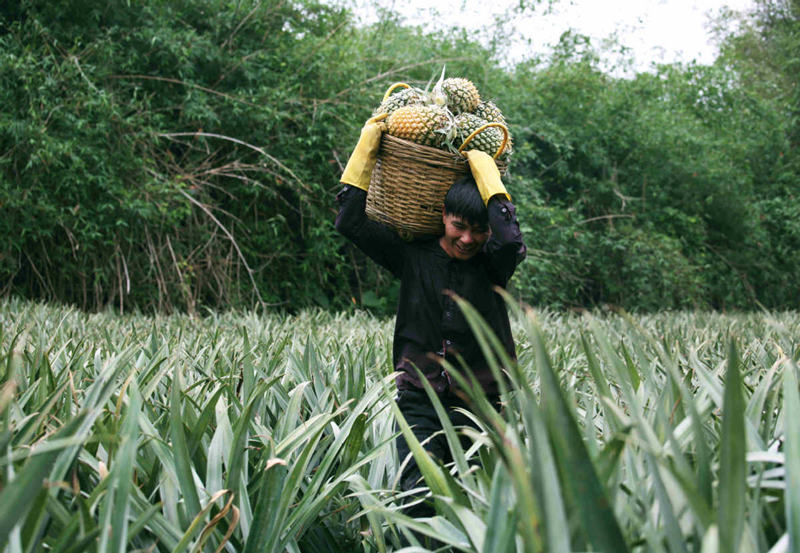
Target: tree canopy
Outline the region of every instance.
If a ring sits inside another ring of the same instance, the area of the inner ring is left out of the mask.
[[[308,0],[281,2],[191,0],[146,2],[75,0],[24,0],[0,6],[0,234],[0,290],[4,293],[71,303],[90,309],[106,307],[170,310],[264,306],[295,310],[312,304],[337,309],[353,304],[391,313],[398,290],[390,278],[337,235],[333,227],[338,178],[362,125],[389,85],[400,80],[425,86],[445,66],[449,76],[466,76],[504,110],[514,136],[515,151],[508,181],[531,253],[514,277],[514,292],[527,302],[563,308],[610,304],[633,310],[696,308],[794,308],[799,300],[800,207],[798,203],[800,119],[800,4],[795,0],[757,0],[757,10],[737,22],[732,14],[718,24],[722,51],[714,65],[670,64],[627,78],[602,72],[596,50],[585,38],[567,33],[551,56],[508,66],[501,42],[482,43],[462,29],[433,34],[402,24],[388,12],[375,24],[361,27],[348,9]]]

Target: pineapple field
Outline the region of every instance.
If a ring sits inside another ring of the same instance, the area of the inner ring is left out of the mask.
[[[473,396],[479,430],[466,430],[466,447],[459,438],[462,430],[444,425],[454,462],[443,467],[411,442],[437,510],[434,518],[410,519],[398,509],[396,435],[409,429],[395,408],[390,348],[392,321],[360,311],[336,314],[312,309],[295,315],[231,312],[201,317],[96,313],[11,299],[0,302],[0,548],[8,553],[95,551],[299,553],[399,551],[404,540],[406,553],[440,550],[494,553],[605,551],[658,552],[788,552],[800,549],[800,401],[798,385],[800,318],[796,312],[725,314],[675,312],[632,316],[603,312],[575,314],[526,309],[510,302],[519,360],[512,368],[501,415]],[[472,325],[488,351],[496,351],[492,335],[468,305],[464,307]]]

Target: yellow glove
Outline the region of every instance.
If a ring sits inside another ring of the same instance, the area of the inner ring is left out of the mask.
[[[387,114],[382,114],[368,120],[362,129],[359,141],[352,153],[339,182],[351,185],[366,191],[369,187],[371,175],[377,160],[377,154],[379,149],[381,136],[385,126],[381,121]]]
[[[501,180],[501,176],[493,158],[486,153],[478,150],[469,150],[464,152],[468,160],[469,165],[477,186],[485,205],[487,205],[490,198],[497,194],[503,194],[510,202],[511,198]]]

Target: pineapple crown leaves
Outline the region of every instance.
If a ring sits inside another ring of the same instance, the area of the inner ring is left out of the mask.
[[[445,77],[446,64],[445,66],[443,66],[441,74],[437,82],[434,86],[429,96],[432,102],[437,105],[445,107],[447,106],[447,96],[443,89],[443,84]]]
[[[458,153],[458,145],[454,143],[457,139],[458,133],[456,118],[452,112],[448,109],[446,109],[447,120],[445,124],[436,131],[443,134],[442,146],[449,151],[453,153]]]

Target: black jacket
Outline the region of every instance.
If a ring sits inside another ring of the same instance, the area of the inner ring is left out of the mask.
[[[338,195],[339,210],[335,227],[366,254],[401,280],[393,347],[393,364],[400,373],[397,379],[398,390],[421,386],[413,366],[418,367],[439,394],[453,385],[439,362],[443,355],[457,367],[461,357],[488,394],[497,394],[497,384],[463,314],[455,302],[450,292],[465,299],[476,308],[496,334],[511,358],[516,356],[505,301],[494,290],[495,286],[505,288],[516,267],[525,258],[526,250],[512,203],[498,195],[489,200],[488,211],[491,236],[479,253],[467,261],[450,258],[439,244],[439,237],[407,242],[387,226],[367,218],[365,212],[366,192],[354,187],[346,186]]]

